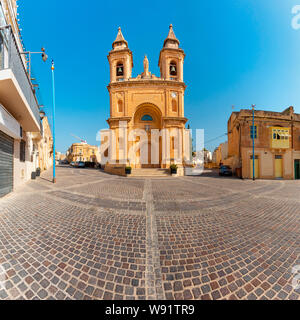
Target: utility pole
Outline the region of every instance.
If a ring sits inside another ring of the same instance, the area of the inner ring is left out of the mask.
[[[56,110],[55,101],[55,81],[54,72],[55,68],[54,66],[54,62],[52,59],[52,64],[51,68],[52,72],[52,79],[53,97],[53,183],[56,183],[56,174],[55,170],[56,162],[56,155],[55,138],[55,108]]]
[[[253,181],[255,181],[255,137],[254,133],[255,133],[254,127],[255,129],[254,124],[255,118],[254,113],[255,105],[252,105],[252,133],[253,149],[253,157],[252,155],[253,159],[252,158],[253,162]]]

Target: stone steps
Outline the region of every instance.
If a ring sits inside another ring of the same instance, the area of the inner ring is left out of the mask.
[[[165,177],[170,176],[170,172],[169,169],[153,168],[143,168],[139,169],[132,169],[131,175],[128,176],[135,177]]]

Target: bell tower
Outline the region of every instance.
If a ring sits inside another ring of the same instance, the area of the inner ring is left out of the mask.
[[[124,38],[120,27],[119,27],[117,36],[115,40],[112,45],[112,49],[109,53],[108,58],[110,66],[110,82],[125,81],[131,78],[133,65],[133,61],[132,54],[131,50],[129,50],[127,41]]]
[[[176,37],[173,28],[172,23],[169,27],[169,33],[167,37],[164,42],[163,48],[160,53],[159,61],[159,65],[161,74],[161,78],[167,80],[172,80],[176,81],[183,82],[183,66],[185,55],[184,51],[178,47],[180,43]]]

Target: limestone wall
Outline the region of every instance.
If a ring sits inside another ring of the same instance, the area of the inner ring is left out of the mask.
[[[104,171],[111,174],[122,176],[126,176],[125,171],[125,165],[112,165],[106,164],[108,165],[105,165]]]

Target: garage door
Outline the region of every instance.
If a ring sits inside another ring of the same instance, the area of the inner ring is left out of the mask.
[[[1,197],[7,194],[12,191],[13,187],[13,153],[14,139],[10,137],[1,131],[0,132],[0,197]]]

